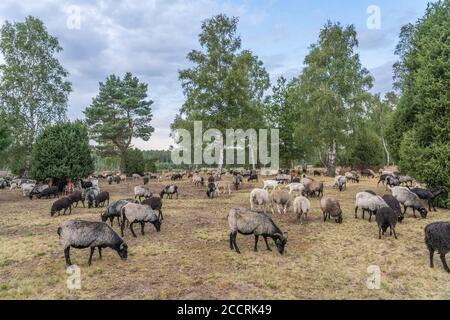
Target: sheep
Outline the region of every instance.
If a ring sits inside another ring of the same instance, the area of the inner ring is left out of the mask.
[[[157,210],[159,213],[159,217],[160,221],[163,221],[164,219],[162,212],[162,199],[158,197],[152,197],[144,200],[141,204],[150,206],[152,210]]]
[[[233,185],[235,186],[235,190],[239,190],[239,188],[243,181],[243,176],[239,174],[235,174],[237,175],[233,175]]]
[[[208,178],[208,183],[209,183],[213,182],[213,184],[216,180],[214,176],[212,175],[211,174]]]
[[[430,267],[434,269],[434,252],[436,251],[440,254],[441,261],[446,272],[450,273],[450,270],[446,262],[445,256],[450,250],[450,222],[436,222],[430,224],[425,227],[425,243],[429,251]]]
[[[355,183],[359,183],[359,176],[353,172],[346,172],[345,175],[346,179],[350,181]]]
[[[269,197],[269,198],[271,205],[272,214],[274,214],[274,207],[276,204],[278,211],[278,213],[281,214],[280,205],[282,206],[283,210],[283,214],[286,214],[291,202],[291,197],[289,193],[287,191],[283,190],[273,190]]]
[[[52,217],[53,217],[57,212],[59,216],[60,211],[64,209],[64,216],[66,213],[67,209],[69,210],[69,214],[71,214],[72,205],[72,201],[70,198],[66,197],[62,197],[54,202],[52,205],[50,212]]]
[[[317,194],[318,199],[319,197],[323,196],[323,192],[324,186],[322,182],[314,181],[313,181],[306,186],[305,185],[304,194],[307,195],[309,197],[315,197],[317,192]]]
[[[264,206],[264,213],[266,213],[266,207],[269,203],[269,194],[267,190],[263,189],[253,189],[250,194],[250,204],[252,212],[254,209],[254,205],[263,206]]]
[[[217,194],[220,195],[222,189],[224,192],[228,191],[228,194],[231,195],[231,184],[229,182],[223,181],[217,181],[216,183],[215,181],[217,192]]]
[[[178,173],[171,175],[170,179],[173,181],[180,180],[182,180],[182,175]]]
[[[294,212],[297,216],[297,218],[300,222],[302,225],[304,220],[307,220],[307,216],[311,209],[311,204],[309,200],[305,197],[301,196],[294,198],[293,204]]]
[[[396,213],[393,209],[388,206],[389,207],[384,207],[379,209],[377,212],[376,216],[376,220],[378,225],[379,235],[379,239],[381,240],[382,233],[384,235],[387,230],[388,226],[390,229],[390,235],[394,234],[395,239],[398,239],[397,236],[395,228],[399,217],[398,213]]]
[[[100,193],[100,190],[97,188],[90,188],[86,190],[86,198],[88,202],[88,208],[92,208],[93,207],[97,197]]]
[[[79,202],[81,201],[83,205],[83,208],[85,208],[85,196],[83,192],[77,190],[75,191],[74,191],[70,194],[67,196],[72,202],[72,204],[77,204],[73,206],[76,207],[77,207]]]
[[[335,218],[335,222],[341,224],[342,224],[343,220],[343,214],[339,203],[337,199],[333,197],[330,197],[326,196],[321,199],[320,203],[324,218],[324,222],[326,222],[327,218],[331,220],[331,217]]]
[[[53,198],[58,198],[59,196],[58,192],[59,190],[57,186],[54,186],[46,188],[40,192],[36,194],[36,196],[38,199],[45,198],[50,199],[51,196],[53,196]],[[31,192],[30,194],[30,198],[32,198]]]
[[[139,202],[141,202],[141,199],[144,198],[149,198],[152,196],[152,192],[149,190],[147,186],[135,186],[134,189],[134,199],[139,198]]]
[[[393,187],[400,186],[400,181],[397,177],[391,176],[387,176],[386,181],[386,187]]]
[[[22,185],[21,183],[22,193],[24,197],[25,197],[29,196],[33,189],[34,189],[35,185],[36,184],[27,183],[23,183]]]
[[[392,173],[388,173],[384,172],[384,173],[380,175],[379,181],[377,182],[377,186],[378,186],[380,182],[384,185],[387,180],[388,176],[389,177],[395,178],[393,174]]]
[[[301,195],[304,192],[305,188],[302,183],[292,183],[287,186],[289,188],[289,192],[291,195],[293,191],[299,191],[297,192]]]
[[[389,207],[388,206],[384,200],[379,196],[370,194],[370,193],[365,192],[361,192],[356,194],[355,209],[355,219],[358,219],[357,212],[360,207],[363,211],[363,212],[362,216],[364,220],[365,211],[369,211],[369,222],[371,222],[372,215],[374,214],[376,215],[378,210],[385,207]]]
[[[448,193],[447,192],[444,188],[440,187],[435,191],[429,190],[430,189],[416,188],[410,188],[410,192],[411,191],[417,195],[420,199],[427,200],[429,208],[430,209],[427,210],[432,211],[431,207],[436,211],[437,211],[433,203],[435,199],[441,195],[445,195]]]
[[[365,190],[364,192],[371,194],[376,196],[377,195],[376,192],[375,192],[371,190]]]
[[[279,181],[277,182],[283,184],[287,184],[291,182],[292,178],[289,174],[279,174],[276,176],[276,180]]]
[[[102,257],[102,248],[110,248],[116,250],[122,260],[127,260],[127,245],[110,226],[102,222],[96,222],[77,220],[70,220],[64,222],[57,230],[61,243],[64,249],[64,254],[67,266],[71,266],[72,264],[70,257],[70,248],[72,247],[77,249],[90,248],[90,253],[87,265],[92,266],[92,257],[96,247],[98,248],[100,260]]]
[[[320,171],[316,170],[314,170],[313,173],[314,176],[321,176],[322,175]]]
[[[405,214],[408,207],[412,207],[414,216],[416,219],[416,215],[415,211],[418,210],[420,213],[422,218],[426,219],[428,212],[423,206],[420,199],[416,194],[412,192],[406,187],[402,187],[396,186],[398,187],[388,187],[391,191],[393,196],[404,206],[404,210],[403,214]]]
[[[258,180],[258,175],[256,174],[250,174],[247,180],[247,182],[259,181]]]
[[[36,186],[30,191],[28,197],[29,195],[30,200],[32,200],[33,196],[36,195],[36,196],[46,189],[50,188],[48,184],[44,184],[42,185]]]
[[[383,199],[386,203],[398,216],[398,221],[401,222],[404,220],[404,215],[401,209],[401,208],[400,204],[396,198],[391,195],[385,194],[387,195],[383,195]]]
[[[414,185],[413,184],[414,179],[411,177],[407,175],[402,175],[398,176],[398,178],[399,182],[402,186],[403,184],[408,185],[409,182],[410,186]]]
[[[133,237],[137,237],[133,229],[133,224],[138,222],[141,226],[141,234],[144,235],[144,228],[146,222],[151,223],[155,226],[157,232],[160,232],[161,222],[158,217],[159,213],[156,211],[151,209],[148,205],[144,205],[132,203],[128,203],[122,207],[121,212],[122,221],[121,224],[121,232],[122,238],[124,235],[125,222],[128,221],[130,230],[133,236]]]
[[[301,179],[300,182],[302,184],[306,187],[305,188],[311,183],[314,181],[313,179],[309,178],[304,175]]]
[[[132,178],[135,182],[135,180],[140,180],[142,178],[140,174],[134,173],[133,175],[132,173]]]
[[[111,185],[114,180],[114,177],[112,176],[108,176],[107,179],[108,184]]]
[[[192,181],[196,187],[203,186],[204,186],[204,178],[201,176],[194,176],[192,180]]]
[[[275,180],[266,180],[264,181],[264,185],[263,189],[267,189],[271,188],[274,189],[279,188],[279,182]]]
[[[337,176],[335,179],[335,183],[333,187],[335,187],[339,189],[339,191],[347,190],[346,189],[347,178],[344,176]]]
[[[211,183],[208,183],[206,194],[207,194],[208,198],[213,199],[217,194],[217,190],[216,185],[217,184],[209,182]]]
[[[123,206],[129,203],[137,203],[137,200],[133,199],[123,199],[114,202],[107,207],[106,211],[102,214],[101,215],[101,219],[104,223],[105,222],[109,219],[110,220],[111,228],[113,226],[113,222],[114,218],[117,218],[118,223],[120,226],[120,220],[121,210]]]
[[[174,185],[169,185],[171,186],[167,186],[160,192],[160,196],[162,200],[163,199],[165,194],[167,194],[168,198],[172,199],[174,194],[176,194],[176,199],[178,199],[178,186]]]
[[[104,207],[106,201],[108,206],[109,205],[109,201],[110,197],[109,192],[105,191],[103,191],[98,194],[95,199],[95,206],[97,209],[100,205],[100,207]]]
[[[231,209],[227,217],[231,232],[229,236],[230,248],[240,254],[240,251],[236,243],[237,233],[245,235],[254,235],[255,239],[254,251],[257,252],[257,245],[259,240],[259,236],[263,236],[267,250],[272,251],[267,240],[268,237],[272,238],[275,243],[280,254],[284,253],[288,238],[283,233],[275,224],[271,218],[265,214],[254,212],[244,208],[238,208],[236,209]]]
[[[124,182],[128,179],[127,178],[126,174],[122,174],[118,176],[120,180],[118,182],[116,178],[117,185],[119,182]]]
[[[363,177],[374,178],[375,178],[375,172],[370,169],[363,169],[361,172],[361,174]]]

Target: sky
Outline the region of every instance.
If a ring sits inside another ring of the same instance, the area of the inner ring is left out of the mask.
[[[200,49],[198,41],[202,21],[220,13],[239,17],[238,32],[242,39],[242,49],[249,49],[261,59],[270,75],[273,84],[280,75],[291,78],[300,74],[309,46],[317,41],[320,28],[329,20],[347,25],[354,24],[358,33],[359,45],[358,51],[363,66],[370,70],[375,79],[373,92],[382,94],[392,90],[392,66],[396,59],[394,52],[401,26],[415,21],[424,14],[428,1],[420,0],[328,0],[249,0],[243,1],[176,0],[0,0],[0,26],[6,21],[21,22],[29,15],[36,16],[44,22],[50,34],[58,37],[60,44],[64,50],[58,56],[61,63],[69,72],[73,90],[69,98],[68,115],[70,119],[82,119],[84,110],[98,93],[99,83],[111,74],[122,75],[129,71],[149,85],[149,98],[154,101],[152,123],[155,131],[150,141],[134,140],[134,145],[141,149],[167,149],[173,142],[170,136],[170,125],[184,100],[177,71],[191,66],[185,56],[193,49]]]

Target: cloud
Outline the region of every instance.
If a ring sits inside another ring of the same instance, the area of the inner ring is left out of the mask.
[[[380,93],[383,95],[388,92],[393,90],[393,65],[396,61],[390,61],[380,66],[369,70],[375,79],[374,85],[371,91],[375,93]]]

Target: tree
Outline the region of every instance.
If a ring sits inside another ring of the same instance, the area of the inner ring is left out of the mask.
[[[31,178],[38,180],[43,180],[47,178],[70,179],[80,179],[89,176],[94,170],[94,162],[91,153],[91,148],[89,144],[88,129],[80,122],[64,122],[52,126],[48,126],[37,139],[33,151],[32,155]]]
[[[383,163],[383,146],[378,135],[373,132],[370,128],[360,128],[350,136],[351,144],[347,146],[345,153],[347,157],[346,159],[341,159],[342,164],[351,166],[355,168],[363,168],[379,166]]]
[[[0,50],[4,59],[4,63],[0,65],[0,109],[6,113],[6,121],[14,128],[13,135],[13,142],[16,148],[24,150],[25,154],[25,176],[29,172],[32,149],[37,137],[47,125],[64,119],[66,113],[68,96],[71,91],[71,83],[66,80],[68,73],[61,65],[55,55],[62,51],[56,38],[48,34],[43,22],[36,18],[29,16],[24,22],[11,24],[8,20],[1,29],[0,44]]]
[[[125,167],[125,173],[129,176],[136,173],[142,175],[144,174],[145,168],[145,163],[144,156],[142,151],[138,149],[131,149],[126,152]]]
[[[359,56],[355,51],[358,45],[356,32],[353,25],[344,27],[337,23],[328,22],[320,32],[318,42],[310,47],[310,52],[305,59],[305,67],[295,86],[294,95],[298,97],[297,104],[298,112],[303,116],[299,124],[311,143],[319,149],[324,148],[327,154],[325,162],[327,166],[328,175],[335,176],[337,154],[341,146],[348,141],[348,137],[354,130],[356,125],[361,121],[365,108],[371,97],[368,91],[372,86],[372,78],[367,70],[361,66]]]
[[[238,18],[230,18],[222,14],[205,20],[202,24],[199,40],[202,51],[194,50],[189,53],[187,58],[194,67],[179,71],[179,76],[186,99],[171,127],[173,130],[182,128],[193,132],[193,121],[202,121],[205,129],[214,128],[219,130],[224,134],[227,128],[237,128],[245,130],[249,128],[264,128],[263,105],[263,95],[270,85],[269,76],[263,66],[262,62],[248,50],[241,50],[241,38],[236,35]]]
[[[397,156],[401,169],[421,181],[427,183],[429,187],[443,186],[450,187],[450,163],[448,155],[450,154],[450,91],[448,90],[450,81],[450,48],[448,42],[450,35],[450,0],[445,0],[429,4],[425,14],[414,26],[414,32],[409,37],[409,50],[401,58],[399,64],[403,65],[401,96],[390,130],[391,134],[391,143],[400,147]]]
[[[0,124],[0,152],[5,150],[11,143],[11,133],[9,129],[9,128],[2,124]]]
[[[99,94],[93,100],[92,104],[84,111],[89,129],[91,138],[95,140],[98,144],[98,148],[102,153],[113,154],[120,156],[120,170],[123,174],[126,170],[126,153],[130,148],[133,138],[142,138],[145,142],[149,140],[154,130],[150,123],[152,119],[151,105],[153,101],[147,99],[148,85],[141,82],[130,73],[126,73],[123,79],[114,75],[109,76],[104,83],[100,83]]]

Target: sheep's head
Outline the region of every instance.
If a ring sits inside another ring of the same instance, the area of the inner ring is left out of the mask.
[[[287,244],[288,237],[278,233],[277,233],[274,235],[276,239],[276,245],[278,250],[280,254],[284,254],[286,244]]]
[[[343,214],[339,215],[339,217],[335,219],[335,222],[339,224],[342,224],[343,223],[343,219],[342,215]]]
[[[398,214],[398,222],[400,222],[401,223],[404,219],[405,218],[403,213],[400,212],[399,216]]]
[[[423,219],[426,219],[427,217],[428,211],[424,208],[423,207],[419,209],[420,214]]]
[[[161,222],[158,218],[156,221],[152,222],[155,227],[156,231],[159,232],[160,232],[161,226]]]
[[[126,260],[127,260],[128,253],[127,252],[128,247],[126,243],[124,242],[123,241],[120,245],[118,250],[117,251],[121,259],[125,261]]]

